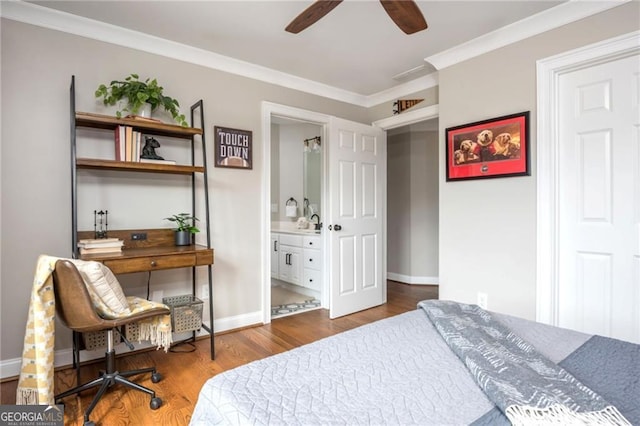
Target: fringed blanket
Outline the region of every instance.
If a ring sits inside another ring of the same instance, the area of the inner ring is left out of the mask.
[[[475,305],[466,305],[453,302],[433,300],[420,302],[419,307],[424,310],[446,343],[466,366],[479,386],[514,425],[568,425],[581,424],[604,425],[631,425],[617,409],[560,367],[536,351],[534,347],[516,335],[501,323],[493,319],[489,313]]]
[[[55,299],[52,274],[55,268],[55,262],[61,258],[43,255],[38,258],[33,284],[25,333],[24,344],[20,374],[16,396],[16,405],[54,405],[54,378],[55,306]],[[163,315],[144,320],[139,323],[140,336],[138,340],[148,340],[153,344],[157,344],[158,348],[162,347],[167,351],[171,343],[171,322],[170,315]],[[163,305],[135,297],[128,297],[130,312],[134,313],[143,311],[150,308]],[[90,295],[94,293],[88,282],[88,288]],[[97,305],[98,312],[102,315]]]

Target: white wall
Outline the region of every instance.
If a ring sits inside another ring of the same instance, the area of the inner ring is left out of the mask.
[[[294,124],[288,124],[278,125],[279,131],[279,138],[271,140],[272,145],[279,144],[278,157],[274,162],[272,158],[272,169],[277,166],[279,183],[279,198],[278,202],[279,216],[279,221],[286,222],[295,222],[298,218],[289,218],[286,216],[285,207],[287,200],[292,197],[297,201],[297,217],[303,216],[304,190],[303,192],[304,180],[304,163],[303,152],[304,146],[303,141],[316,136],[320,134],[321,130],[318,125],[306,123],[298,123]]]
[[[472,303],[477,303],[477,292],[488,293],[488,309],[535,320],[536,304],[536,120],[536,60],[639,29],[640,2],[631,2],[610,10],[446,68],[439,71],[440,119],[440,136],[444,138],[445,128],[523,111],[531,111],[530,133],[531,149],[531,176],[452,182],[445,182],[445,151],[440,151],[440,298]]]

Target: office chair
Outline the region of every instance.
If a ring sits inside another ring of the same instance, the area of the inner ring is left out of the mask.
[[[104,395],[108,388],[118,383],[151,395],[150,409],[158,409],[162,404],[162,400],[156,396],[154,391],[131,381],[127,377],[145,373],[151,373],[152,382],[156,383],[161,380],[161,376],[154,367],[122,372],[117,371],[115,363],[114,333],[118,327],[144,319],[170,313],[168,308],[157,307],[119,319],[104,319],[97,314],[88,291],[80,273],[72,262],[68,260],[58,260],[53,271],[53,280],[56,303],[56,312],[62,323],[75,332],[80,333],[100,331],[107,331],[107,347],[105,355],[105,369],[98,378],[61,393],[55,396],[56,403],[67,396],[78,394],[83,391],[96,387],[100,387],[84,414],[84,426],[94,426],[94,422],[90,421],[89,417],[99,400]]]

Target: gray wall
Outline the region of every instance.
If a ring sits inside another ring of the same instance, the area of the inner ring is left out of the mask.
[[[213,125],[252,130],[254,144],[253,171],[212,168],[209,179],[212,202],[212,241],[217,253],[214,277],[216,318],[238,316],[260,310],[260,246],[255,242],[260,236],[260,202],[263,152],[259,144],[262,139],[260,102],[266,100],[366,123],[391,114],[374,108],[370,110],[134,50],[3,19],[1,23],[2,103],[1,201],[2,208],[0,258],[1,325],[0,360],[20,357],[35,260],[40,253],[67,257],[70,253],[70,185],[68,88],[71,74],[78,76],[78,110],[100,112],[92,93],[99,84],[132,72],[157,77],[168,91],[186,106],[199,99],[204,99],[209,150],[212,146]],[[429,98],[437,98],[440,106],[440,146],[446,127],[525,110],[531,110],[532,177],[445,183],[443,167],[440,173],[440,265],[440,298],[475,302],[478,290],[489,293],[489,308],[529,318],[535,317],[535,201],[536,98],[535,60],[638,29],[639,2],[632,2],[595,16],[444,69],[440,71],[438,91],[429,91]],[[170,226],[160,218],[175,206],[148,204],[149,215],[141,217],[127,202],[135,194],[123,187],[128,198],[110,198],[111,192],[94,199],[119,215],[122,223]],[[170,274],[168,278],[152,277],[152,283],[169,292],[181,292],[188,288],[183,276]],[[139,291],[143,290],[145,277],[133,274],[126,284]],[[151,188],[151,182],[138,180],[139,189]],[[58,347],[69,347],[69,339],[58,340]],[[444,150],[440,150],[440,165],[444,164]],[[503,221],[505,215],[517,220]]]
[[[253,170],[210,168],[209,177],[212,241],[215,250],[214,283],[215,317],[224,318],[257,312],[261,309],[260,243],[260,223],[263,151],[261,147],[261,102],[265,100],[338,116],[361,122],[369,122],[366,109],[139,51],[3,19],[1,23],[2,146],[1,183],[2,225],[0,290],[2,294],[0,359],[5,360],[20,357],[31,286],[37,256],[42,253],[63,257],[70,256],[71,213],[69,146],[69,86],[72,73],[77,77],[77,107],[79,111],[100,112],[101,104],[94,99],[94,91],[99,84],[136,72],[142,76],[157,77],[169,95],[178,98],[185,110],[195,101],[204,99],[209,165],[213,164],[213,126],[217,125],[253,131]],[[189,208],[184,195],[175,200],[165,194],[179,193],[185,182],[158,177],[159,182],[131,175],[124,178],[109,178],[109,188],[95,184],[94,174],[89,174],[90,185],[101,192],[84,191],[92,199],[82,207],[81,218],[87,221],[88,212],[99,206],[109,210],[114,222],[112,228],[141,227],[171,227],[162,218],[178,209]],[[189,292],[189,279],[182,270],[152,274],[152,288],[171,294]],[[146,274],[129,274],[121,279],[128,293],[145,293]],[[136,208],[141,204],[138,191],[154,191],[157,182],[165,189],[148,202],[142,215]],[[71,347],[66,329],[59,328],[58,349]],[[200,279],[204,282],[206,273]]]
[[[423,279],[438,277],[438,160],[438,133],[433,131],[417,131],[408,126],[396,131],[389,132],[387,140],[388,144],[387,213],[388,211],[387,230],[388,236],[387,251],[388,273],[403,276],[394,278],[412,283],[431,284],[435,282],[431,279]]]
[[[443,166],[440,177],[440,298],[476,303],[478,291],[488,293],[488,309],[535,320],[536,300],[536,60],[640,29],[640,2],[631,2],[600,14],[519,42],[439,71],[440,134],[443,139],[445,128],[462,124],[523,111],[531,111],[531,176],[468,181],[446,182]],[[445,152],[440,150],[440,164],[445,165]]]

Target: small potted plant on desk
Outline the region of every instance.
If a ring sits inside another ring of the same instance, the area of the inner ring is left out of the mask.
[[[195,226],[195,222],[199,220],[195,217],[187,213],[178,213],[164,219],[176,223],[175,234],[175,246],[181,246],[190,245],[192,244],[191,235],[201,231]]]

